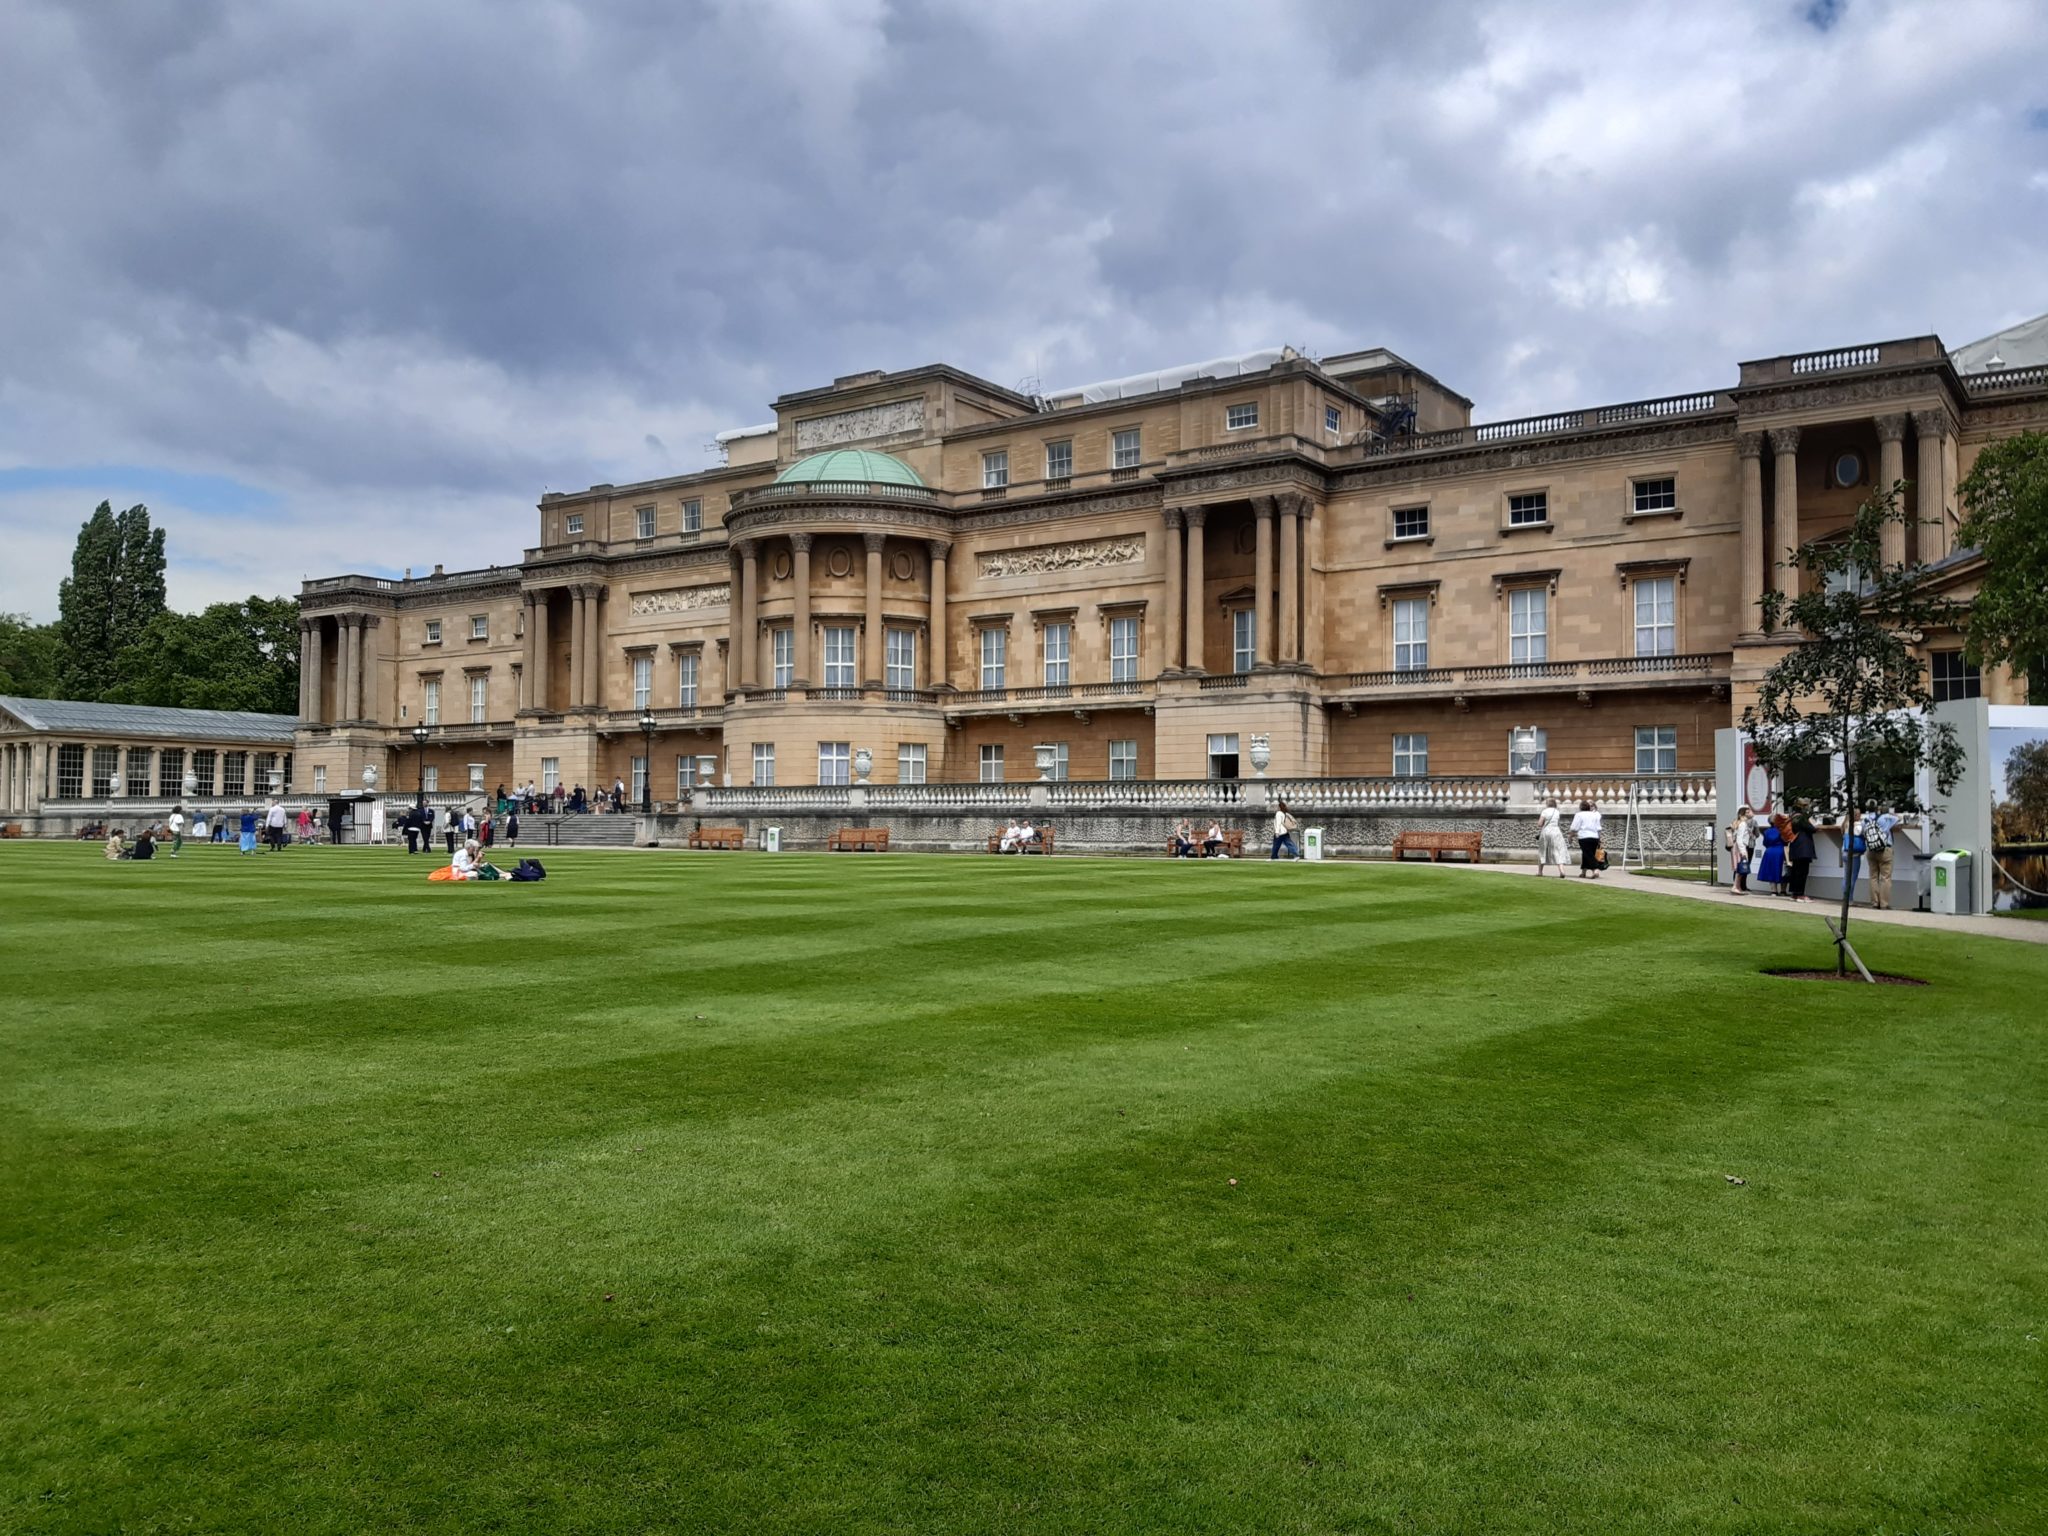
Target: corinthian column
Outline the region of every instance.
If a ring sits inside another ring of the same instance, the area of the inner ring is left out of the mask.
[[[1764,628],[1759,607],[1766,588],[1766,558],[1761,459],[1766,438],[1763,432],[1745,432],[1738,436],[1740,485],[1740,610],[1743,615],[1741,634],[1746,638],[1762,638]]]
[[[883,675],[882,598],[882,559],[886,538],[884,534],[871,532],[863,535],[866,552],[866,594],[863,686],[880,687]]]
[[[341,707],[341,718],[352,721],[361,718],[362,619],[361,615],[347,615],[341,621],[344,627],[342,635],[344,664],[344,672]]]
[[[799,532],[789,535],[793,554],[792,566],[794,602],[792,623],[793,639],[792,657],[794,686],[807,689],[812,682],[811,653],[811,557],[813,534]]]
[[[529,694],[533,709],[545,711],[550,708],[551,639],[550,632],[550,591],[543,589],[533,593],[532,623],[532,645],[533,663]]]
[[[1254,617],[1251,665],[1256,670],[1272,661],[1274,653],[1272,641],[1273,535],[1275,511],[1273,497],[1255,497],[1252,502],[1255,524]]]
[[[1204,530],[1206,508],[1197,506],[1181,509],[1186,528],[1187,583],[1184,601],[1185,617],[1185,670],[1200,673],[1203,669],[1203,635],[1206,606],[1205,587]]]
[[[1904,476],[1903,445],[1908,417],[1903,413],[1879,416],[1873,420],[1879,442],[1880,452],[1876,490],[1881,494],[1888,493],[1899,487]],[[1902,504],[1898,506],[1899,520],[1885,524],[1881,534],[1881,553],[1887,564],[1903,564],[1907,557],[1907,521],[1912,515],[1910,507],[1902,503],[1905,492],[1901,491]]]
[[[577,584],[568,589],[571,602],[570,685],[568,708],[574,710],[582,707],[586,692],[585,660],[587,636],[588,611],[583,588]]]
[[[1945,507],[1946,443],[1948,419],[1946,411],[1935,409],[1912,412],[1917,441],[1918,558],[1925,564],[1944,558],[1950,549],[1950,536]]]
[[[585,661],[586,705],[596,708],[605,708],[606,693],[605,614],[608,588],[605,584],[595,583],[588,588],[589,615],[586,630],[587,655]]]
[[[1161,673],[1178,673],[1184,652],[1183,627],[1183,591],[1185,579],[1184,524],[1181,508],[1166,508],[1163,514],[1165,526],[1165,590],[1161,640],[1159,649]]]
[[[318,724],[324,720],[324,619],[316,618],[309,622],[306,647],[301,658],[302,670],[306,678],[307,718],[309,723]]]
[[[1801,429],[1797,427],[1770,429],[1774,476],[1773,537],[1778,569],[1773,585],[1790,599],[1799,594],[1799,577],[1796,560],[1801,541],[1799,532],[1797,458]]]
[[[1300,519],[1307,500],[1298,494],[1288,494],[1279,498],[1279,588],[1278,603],[1279,629],[1275,659],[1283,665],[1297,663],[1301,660],[1299,643],[1301,596],[1300,553]]]
[[[376,718],[375,704],[381,694],[376,669],[376,659],[371,648],[371,633],[381,625],[381,619],[374,615],[366,615],[359,621],[358,642],[360,691],[358,705],[358,718],[374,722]]]
[[[753,539],[741,542],[740,632],[732,637],[731,647],[737,658],[736,664],[744,687],[754,686],[757,680],[759,636],[758,621],[758,545]]]
[[[927,542],[930,553],[930,634],[928,668],[929,684],[935,690],[949,689],[949,652],[947,607],[950,545],[944,540],[933,539]]]

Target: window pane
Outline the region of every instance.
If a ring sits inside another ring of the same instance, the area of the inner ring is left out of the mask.
[[[1044,659],[1044,684],[1049,687],[1069,685],[1071,677],[1070,662],[1071,626],[1065,622],[1046,625],[1043,635]]]
[[[924,743],[904,743],[899,745],[898,782],[905,784],[921,784],[926,782],[927,749]]]
[[[1639,656],[1675,654],[1676,631],[1675,578],[1665,577],[1638,581],[1635,586],[1635,608],[1636,652]]]
[[[1116,740],[1109,743],[1109,777],[1113,780],[1135,780],[1137,776],[1137,744],[1135,740]]]
[[[1512,494],[1509,499],[1509,520],[1511,525],[1537,524],[1547,521],[1547,492]]]
[[[986,689],[1001,689],[1005,687],[1005,671],[1007,630],[996,627],[987,627],[980,630],[981,674],[981,688]]]
[[[755,743],[753,750],[753,785],[762,787],[773,786],[775,782],[775,751],[773,743]]]
[[[1233,671],[1240,673],[1249,672],[1254,665],[1253,644],[1255,613],[1252,609],[1238,609],[1232,615],[1233,649]]]
[[[1046,450],[1046,478],[1051,479],[1069,478],[1072,473],[1072,442],[1048,443]]]
[[[1669,477],[1634,481],[1634,510],[1638,513],[1676,510],[1675,479]]]
[[[684,532],[700,532],[702,528],[702,514],[701,501],[693,499],[681,503],[681,526]]]
[[[1113,467],[1120,468],[1137,467],[1140,462],[1141,450],[1141,436],[1139,428],[1115,432],[1113,439]]]
[[[655,530],[655,509],[650,506],[636,508],[636,536],[643,539],[653,537]]]
[[[1111,662],[1111,681],[1135,681],[1139,675],[1138,667],[1139,621],[1134,617],[1113,618],[1110,627]]]
[[[560,766],[558,757],[543,757],[541,761],[541,789],[544,794],[551,794],[560,783]]]
[[[1227,410],[1226,427],[1231,430],[1238,430],[1256,427],[1258,422],[1258,408],[1256,403],[1231,405]]]
[[[1394,652],[1393,665],[1396,670],[1424,669],[1428,664],[1427,599],[1398,599],[1394,604]]]
[[[855,630],[852,626],[831,626],[824,631],[825,649],[825,668],[824,685],[828,687],[849,688],[857,686]]]
[[[1398,777],[1426,777],[1428,772],[1427,759],[1427,734],[1396,734],[1393,738],[1393,774]]]
[[[1008,461],[1007,450],[983,453],[983,488],[1000,488],[1008,485]]]
[[[779,689],[789,687],[793,681],[793,630],[785,627],[779,627],[771,631],[772,686]]]
[[[1426,536],[1429,531],[1427,507],[1396,508],[1393,513],[1393,537],[1398,538],[1417,538]]]
[[[697,707],[700,657],[697,652],[685,652],[678,657],[678,704],[680,708],[690,709]]]
[[[649,710],[651,703],[651,690],[653,670],[653,661],[651,657],[641,656],[633,659],[633,707],[637,713]]]
[[[981,782],[1004,782],[1004,747],[999,744],[982,744],[979,749],[979,777]]]
[[[1511,664],[1540,664],[1547,659],[1547,592],[1540,588],[1518,588],[1509,592],[1510,610]]]
[[[850,764],[850,744],[842,742],[828,742],[819,744],[818,783],[822,785],[845,785],[851,783]]]
[[[911,690],[915,688],[916,654],[916,632],[905,628],[891,628],[885,631],[885,686],[892,690]]]

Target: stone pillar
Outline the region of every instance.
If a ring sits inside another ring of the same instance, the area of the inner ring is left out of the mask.
[[[571,586],[568,590],[571,603],[571,632],[569,658],[570,674],[570,686],[567,707],[574,711],[582,706],[586,685],[584,665],[588,611],[581,586]]]
[[[794,686],[808,688],[813,678],[811,663],[811,555],[813,535],[806,533],[791,533],[790,540],[792,549],[793,615],[792,679]]]
[[[748,540],[741,543],[741,599],[739,632],[732,637],[732,647],[736,656],[735,669],[743,687],[753,687],[757,681],[759,637],[758,628],[758,547],[755,541]]]
[[[362,618],[358,615],[349,615],[342,619],[343,633],[344,675],[342,687],[341,718],[348,720],[360,719],[362,652]]]
[[[517,667],[517,685],[515,697],[515,715],[526,713],[531,703],[529,689],[532,676],[534,647],[533,593],[527,592],[521,594],[521,629],[522,643],[521,660]]]
[[[381,625],[381,619],[374,615],[366,615],[359,620],[358,641],[359,660],[358,665],[359,689],[357,718],[368,721],[376,720],[375,703],[379,695],[375,656],[372,652],[371,633]]]
[[[863,535],[866,552],[866,587],[864,660],[862,683],[868,687],[880,687],[883,675],[882,596],[882,564],[887,535],[872,532]]]
[[[945,540],[928,540],[930,556],[930,631],[927,668],[929,686],[937,691],[950,688],[947,603],[950,546]]]
[[[532,672],[528,687],[532,708],[543,711],[549,709],[549,696],[551,661],[550,610],[550,592],[544,589],[533,593],[531,646]]]
[[[1284,666],[1300,662],[1300,517],[1306,501],[1296,493],[1279,497],[1279,554],[1278,633],[1275,660]]]
[[[1945,466],[1948,417],[1945,411],[1935,409],[1912,412],[1918,450],[1917,479],[1918,559],[1925,564],[1943,558],[1950,550],[1950,533],[1946,515]]]
[[[1183,589],[1185,577],[1185,562],[1182,511],[1178,508],[1166,508],[1163,514],[1165,526],[1165,589],[1160,650],[1161,663],[1158,669],[1164,673],[1178,673],[1184,653],[1183,624]]]
[[[301,664],[305,687],[306,707],[304,713],[309,723],[318,724],[325,719],[324,680],[324,639],[325,619],[315,618],[308,623],[305,647],[302,651]]]
[[[600,583],[587,586],[589,611],[586,627],[585,687],[587,707],[603,709],[606,705],[606,664],[605,621],[608,586]]]
[[[1874,423],[1880,446],[1880,453],[1876,488],[1879,494],[1889,493],[1899,486],[1904,477],[1903,442],[1908,420],[1904,412],[1876,417]],[[1907,557],[1907,537],[1908,521],[1913,515],[1905,490],[1900,489],[1899,521],[1886,524],[1881,535],[1881,555],[1887,564],[1903,564]]]
[[[1740,482],[1740,589],[1741,635],[1747,638],[1762,638],[1764,627],[1759,606],[1766,590],[1767,568],[1761,461],[1766,435],[1761,430],[1738,435]]]
[[[1187,579],[1184,598],[1185,652],[1185,670],[1200,673],[1203,669],[1203,636],[1206,613],[1205,588],[1204,527],[1207,508],[1197,506],[1181,509],[1186,528]]]
[[[1276,654],[1272,642],[1273,600],[1273,538],[1275,510],[1273,497],[1255,497],[1252,502],[1255,523],[1254,608],[1252,667],[1258,669],[1270,664]]]
[[[1772,585],[1789,599],[1799,594],[1799,576],[1796,566],[1797,552],[1800,546],[1798,507],[1797,453],[1801,432],[1799,427],[1771,428],[1769,435],[1773,456],[1774,482],[1773,529],[1772,542],[1777,569]]]

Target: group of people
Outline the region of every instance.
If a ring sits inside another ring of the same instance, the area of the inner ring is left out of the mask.
[[[1028,818],[1013,817],[1000,833],[998,840],[998,853],[1026,854],[1041,840],[1039,831]]]
[[[1184,858],[1198,857],[1228,859],[1229,835],[1218,822],[1212,819],[1198,837],[1191,822],[1184,817],[1176,822],[1171,839],[1173,856]],[[1300,859],[1302,855],[1293,835],[1300,825],[1283,798],[1276,802],[1271,825],[1272,837],[1268,859]]]
[[[1590,800],[1583,800],[1567,824],[1557,798],[1548,799],[1538,815],[1538,878],[1554,868],[1559,879],[1567,878],[1568,859],[1567,832],[1579,850],[1579,877],[1598,879],[1605,865],[1601,813]]]
[[[1786,810],[1761,818],[1746,804],[1739,806],[1735,819],[1724,831],[1724,848],[1730,853],[1734,874],[1733,888],[1737,894],[1770,894],[1808,903],[1807,884],[1818,851],[1817,834],[1825,832],[1841,835],[1845,886],[1852,900],[1864,862],[1870,868],[1870,903],[1879,911],[1891,908],[1894,838],[1904,820],[1894,809],[1848,814],[1841,823],[1816,824],[1809,803],[1796,801]]]
[[[182,804],[175,805],[162,824],[149,823],[138,830],[132,844],[121,827],[110,828],[105,842],[105,857],[110,860],[150,860],[162,848],[167,858],[180,857],[188,828],[194,841],[224,843],[228,840],[230,817],[239,818],[239,853],[255,854],[260,844],[271,851],[281,851],[288,843],[289,814],[280,800],[271,799],[263,810],[215,811],[209,824],[207,813],[199,810],[188,820]],[[308,840],[318,825],[317,813],[301,808],[297,818],[301,842]]]
[[[398,824],[410,855],[431,850],[437,818],[451,859],[462,846],[473,842],[483,849],[494,846],[501,829],[508,846],[516,848],[520,832],[519,811],[515,806],[505,812],[500,822],[487,807],[480,818],[467,808],[454,808],[438,813],[432,806],[416,805],[408,809]]]
[[[526,814],[552,814],[623,813],[629,809],[626,786],[623,779],[618,779],[610,790],[587,791],[581,784],[568,788],[558,783],[552,791],[542,792],[531,779],[522,787],[516,785],[509,794],[502,783],[497,790],[493,801],[501,815],[523,810]]]

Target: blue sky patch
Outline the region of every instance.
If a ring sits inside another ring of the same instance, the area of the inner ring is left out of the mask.
[[[139,501],[145,504],[165,503],[193,511],[234,518],[254,517],[277,511],[281,501],[275,493],[228,477],[186,473],[141,465],[78,466],[0,468],[0,495],[54,489],[76,489],[82,492],[80,518],[87,516],[100,500],[113,501],[118,511]]]

